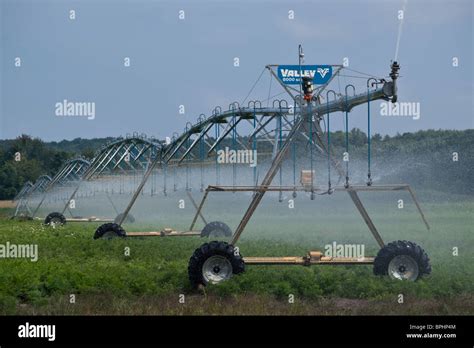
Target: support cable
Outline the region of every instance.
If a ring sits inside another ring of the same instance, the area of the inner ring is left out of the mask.
[[[314,200],[315,196],[314,187],[314,178],[313,147],[313,129],[312,131],[313,125],[313,118],[311,108],[311,103],[308,103],[309,117],[308,116],[309,126],[309,137],[308,139],[310,147],[310,164],[311,184],[311,191],[310,200]]]
[[[251,94],[256,86],[260,80],[266,69],[266,67],[265,66],[257,79],[251,88],[247,95],[244,99],[240,104],[243,105]]]
[[[368,148],[367,159],[368,165],[367,182],[367,186],[371,186],[372,184],[371,171],[371,124],[370,103],[370,81],[375,79],[371,78],[367,80],[367,104],[368,108],[367,123],[367,128]]]
[[[328,90],[326,93],[327,116],[327,153],[328,181],[328,194],[332,194],[331,177],[331,146],[330,127],[330,122],[329,101],[329,93],[333,93],[335,100],[337,96],[336,92],[332,90]]]
[[[273,75],[271,73],[270,75],[270,79],[269,88],[267,100],[267,108],[269,105],[271,92],[272,86]]]
[[[237,151],[236,146],[236,132],[237,134],[236,127],[236,119],[235,110],[233,106],[232,126],[233,124],[232,133],[232,149],[235,151]],[[236,185],[236,161],[234,161],[234,162],[232,165],[232,182],[234,189]]]
[[[216,156],[216,184],[217,186],[220,185],[220,171],[219,164],[218,160],[219,156]],[[215,137],[216,141],[218,140],[220,136],[220,132],[219,125],[217,122],[215,125]],[[219,149],[219,145],[220,144],[216,145],[216,153],[218,153]]]
[[[186,191],[190,191],[189,180],[190,169],[189,166],[189,159],[190,158],[186,159]],[[186,124],[185,132],[187,133],[192,127],[192,124],[189,123],[189,127],[188,129],[188,124]],[[188,137],[186,141],[186,145],[188,149],[190,145],[190,137]]]
[[[199,141],[200,143],[200,160],[201,164],[200,168],[201,176],[200,191],[203,192],[204,190],[204,166],[203,168],[204,162],[204,146],[203,137],[201,137]]]
[[[280,112],[278,118],[278,128],[279,134],[278,149],[281,150],[282,142],[282,117],[281,102],[280,104]],[[280,188],[282,185],[283,178],[282,175],[282,164],[280,164],[279,173]],[[283,194],[281,190],[279,193],[279,202],[282,202],[283,200]]]
[[[253,137],[253,143],[252,145],[254,157],[254,161],[258,160],[257,159],[257,142],[256,137],[257,137],[256,133]],[[253,120],[253,124],[254,132],[256,129],[256,104],[254,101]],[[256,183],[257,183],[257,164],[256,164],[253,169],[253,182]]]
[[[295,198],[297,197],[296,188],[296,139],[292,144],[292,151],[293,169],[293,185],[295,189],[294,189],[292,197]],[[294,118],[293,127],[294,125],[295,120]]]
[[[348,85],[346,85],[345,90],[345,100],[346,104],[345,117],[345,146],[347,159],[346,164],[345,188],[349,188],[349,163],[350,159],[349,150],[349,125],[348,116],[349,112],[348,107],[348,87],[352,87],[354,95],[355,93],[355,87],[351,84]]]

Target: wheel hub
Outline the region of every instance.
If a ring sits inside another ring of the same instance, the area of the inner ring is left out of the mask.
[[[216,284],[225,280],[229,279],[232,275],[232,266],[230,262],[225,256],[216,255],[208,258],[204,263],[202,267],[202,271],[203,279],[205,283],[209,283]]]
[[[391,278],[402,280],[408,280],[413,281],[417,279],[419,274],[419,268],[417,263],[411,256],[407,255],[398,255],[390,261],[388,269],[388,273]]]

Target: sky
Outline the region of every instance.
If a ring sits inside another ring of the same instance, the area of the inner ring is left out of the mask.
[[[298,64],[298,43],[303,45],[306,64],[342,64],[344,58],[348,58],[349,68],[377,76],[388,76],[390,63],[394,58],[400,21],[398,15],[403,6],[404,0],[266,1],[231,1],[31,0],[0,0],[0,74],[0,139],[8,139],[27,134],[47,141],[67,139],[123,136],[136,132],[163,139],[175,132],[181,133],[187,122],[194,122],[201,113],[208,115],[217,104],[226,110],[231,102],[244,99],[266,64]],[[399,102],[419,103],[419,117],[386,116],[380,115],[380,102],[373,102],[372,132],[390,135],[424,129],[474,129],[473,100],[473,2],[469,0],[421,1],[407,0],[400,40],[398,59],[401,66],[399,84]],[[57,115],[57,104],[64,101],[94,103],[94,117],[66,117]],[[265,99],[284,90],[265,72],[251,95],[251,99]],[[351,127],[366,128],[367,106],[362,104],[351,113]],[[345,84],[354,83],[359,93],[364,91],[366,80],[351,78],[354,74],[346,70],[335,86],[344,89]],[[130,59],[130,66],[124,66],[126,56]],[[332,124],[342,127],[342,116],[339,121]],[[235,58],[239,58],[239,67],[234,66]],[[180,105],[184,105],[184,114],[180,114]],[[73,10],[76,18],[69,18]]]

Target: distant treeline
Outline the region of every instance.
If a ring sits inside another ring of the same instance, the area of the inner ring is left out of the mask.
[[[35,182],[36,178],[43,174],[54,175],[68,159],[79,156],[91,159],[98,148],[113,138],[91,139],[84,139],[78,138],[71,141],[65,140],[58,142],[44,142],[37,138],[33,138],[27,135],[21,135],[15,139],[9,140],[0,140],[0,200],[10,199],[14,197],[27,181]]]
[[[474,190],[471,182],[474,177],[474,130],[457,131],[453,130],[425,130],[412,133],[398,134],[394,136],[382,136],[378,134],[373,135],[371,139],[372,147],[372,157],[375,168],[393,168],[384,179],[395,182],[404,182],[438,190],[458,193],[473,194]],[[73,157],[82,156],[88,159],[93,159],[95,151],[114,138],[106,138],[65,140],[58,142],[44,142],[37,138],[33,138],[27,135],[22,135],[12,140],[0,140],[0,199],[12,199],[27,181],[34,182],[39,175],[47,174],[52,176],[58,171],[65,161]],[[353,129],[349,136],[351,161],[364,160],[367,152],[367,135],[359,129]],[[334,153],[338,155],[345,151],[345,136],[342,131],[331,133],[331,141]],[[300,152],[305,152],[304,140],[300,140],[298,146]],[[18,152],[21,157],[18,162],[15,157]],[[457,155],[457,161],[453,160]],[[228,145],[224,142],[222,146]]]

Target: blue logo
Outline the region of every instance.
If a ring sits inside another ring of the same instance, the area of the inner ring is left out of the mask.
[[[332,66],[328,65],[279,65],[278,68],[278,76],[283,83],[288,84],[301,84],[301,78],[307,76],[313,78],[313,84],[317,84],[320,85],[328,83],[332,75]]]

